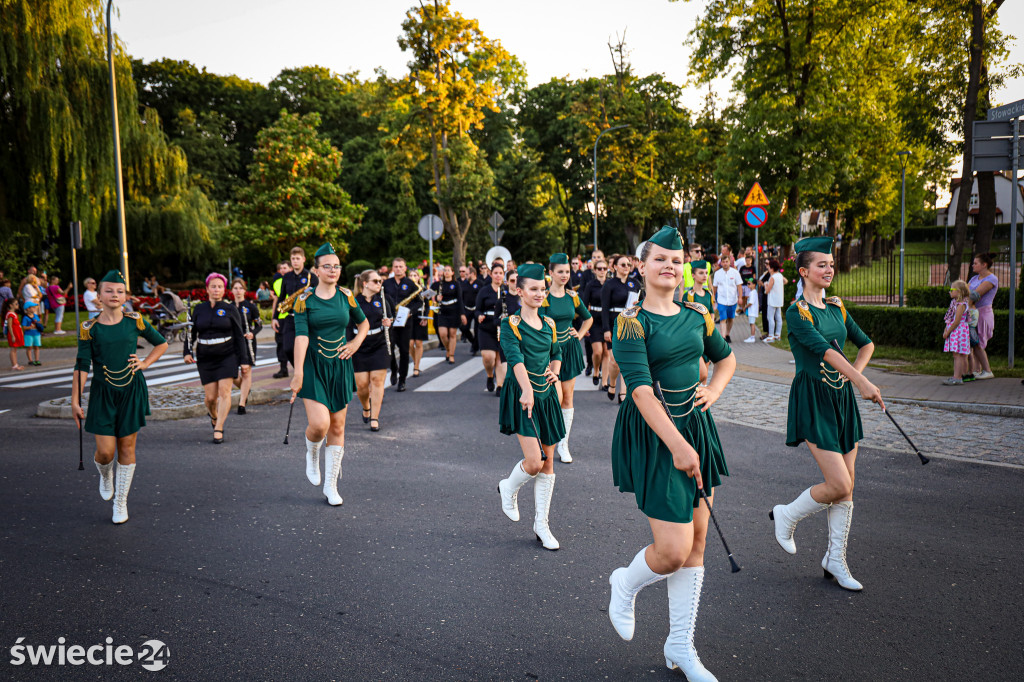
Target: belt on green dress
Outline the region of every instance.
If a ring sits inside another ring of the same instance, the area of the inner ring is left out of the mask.
[[[345,335],[335,340],[327,340],[317,335],[318,353],[323,356],[330,359],[335,359],[340,358],[341,350],[346,343]]]
[[[102,366],[104,380],[113,387],[124,387],[128,385],[133,381],[135,374],[135,369],[130,365],[126,365],[122,370],[112,371],[105,365]]]
[[[820,374],[823,375],[821,381],[834,390],[841,390],[849,380],[849,379],[837,370],[830,370],[826,368],[824,363],[820,362]]]
[[[663,393],[672,394],[691,392],[688,398],[678,403],[668,402],[666,396],[666,404],[669,408],[676,407],[689,407],[683,414],[676,414],[670,409],[667,411],[675,418],[681,418],[689,415],[693,410],[695,406],[695,401],[696,389],[700,382],[699,381],[687,388],[674,390],[662,387]]]

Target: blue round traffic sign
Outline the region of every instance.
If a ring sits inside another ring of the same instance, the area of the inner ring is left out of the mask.
[[[767,213],[765,208],[761,206],[751,206],[744,212],[744,220],[747,225],[754,229],[756,229],[764,225],[767,219]]]

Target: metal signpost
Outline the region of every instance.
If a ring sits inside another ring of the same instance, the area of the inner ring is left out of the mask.
[[[418,224],[418,232],[421,237],[429,242],[429,264],[428,285],[433,283],[434,264],[433,261],[433,241],[442,237],[444,230],[444,225],[442,219],[436,215],[430,214],[422,217]]]
[[[79,294],[77,268],[77,250],[82,248],[81,225],[81,221],[72,221],[70,225],[72,264],[73,271],[72,274],[74,286],[75,298],[76,330],[80,329],[81,325],[79,306]]]
[[[1024,115],[1024,99],[988,111],[989,120],[974,122],[973,168],[975,172],[993,172],[1010,170],[1013,187],[1011,205],[1009,307],[1008,354],[1008,367],[1012,369],[1014,365],[1016,282],[1017,231],[1018,227],[1018,174],[1024,158],[1020,144],[1020,136]]]
[[[756,231],[759,228],[766,224],[768,215],[765,207],[769,205],[770,201],[758,182],[755,182],[745,199],[743,204],[746,208],[744,214],[744,222]],[[759,260],[755,254],[755,278],[759,279]],[[755,237],[755,244],[758,242]]]
[[[113,43],[111,21],[112,0],[108,0],[106,17],[107,52],[110,81],[110,96],[112,120],[115,170],[115,183],[117,206],[117,222],[120,253],[120,265],[121,273],[126,283],[126,288],[130,290],[130,278],[126,240],[126,229],[123,190],[121,154],[117,105],[116,80],[113,52]]]
[[[896,152],[901,166],[901,220],[899,274],[899,298],[898,307],[904,307],[905,273],[905,173],[907,164],[909,160],[910,151],[904,151]]]
[[[499,212],[495,211],[491,216],[488,221],[492,228],[492,231],[488,233],[491,235],[492,242],[494,246],[500,246],[500,241],[504,233],[505,232],[499,229],[502,224],[505,221]]]

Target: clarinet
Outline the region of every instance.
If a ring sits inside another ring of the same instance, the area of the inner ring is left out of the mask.
[[[246,306],[244,302],[239,306],[242,311],[245,324],[245,333],[251,333],[251,330]],[[255,364],[256,359],[253,339],[246,339],[248,348],[253,362]]]

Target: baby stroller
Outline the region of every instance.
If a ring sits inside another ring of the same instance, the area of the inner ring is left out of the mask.
[[[185,306],[181,298],[171,291],[164,289],[159,296],[159,302],[148,310],[151,317],[151,322],[157,330],[168,342],[175,341],[184,342],[185,337],[191,325],[189,321],[179,321],[179,315],[185,311]]]

